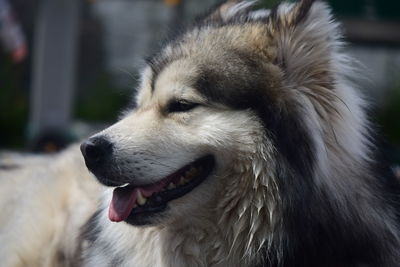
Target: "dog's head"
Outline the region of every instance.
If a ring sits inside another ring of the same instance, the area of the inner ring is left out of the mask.
[[[253,187],[253,177],[241,173],[254,172],[251,162],[260,159],[270,162],[272,176],[277,170],[273,169],[274,155],[279,153],[290,170],[307,175],[312,168],[315,142],[309,134],[309,119],[303,115],[311,108],[311,116],[319,111],[328,116],[334,114],[328,104],[332,99],[331,87],[334,79],[331,64],[332,44],[338,40],[335,25],[331,23],[329,12],[324,4],[305,0],[295,4],[284,4],[271,11],[252,11],[250,2],[227,1],[199,24],[169,44],[149,61],[143,73],[135,109],[125,115],[122,120],[84,142],[81,147],[87,166],[105,186],[115,187],[110,205],[109,216],[112,221],[124,221],[136,225],[163,223],[176,218],[187,218],[215,209],[222,197],[241,197],[234,192]]]

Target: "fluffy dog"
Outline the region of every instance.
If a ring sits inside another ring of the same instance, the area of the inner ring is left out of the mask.
[[[252,2],[226,1],[186,32],[170,42],[147,62],[136,99],[136,109],[127,112],[119,122],[86,140],[81,146],[86,165],[100,183],[107,186],[97,210],[84,226],[80,237],[75,239],[75,256],[83,266],[305,266],[399,266],[399,185],[392,177],[381,174],[378,169],[363,100],[348,78],[354,74],[351,60],[342,53],[341,35],[326,3],[304,0],[293,4],[281,4],[271,11],[252,11]],[[75,218],[74,207],[69,215]]]

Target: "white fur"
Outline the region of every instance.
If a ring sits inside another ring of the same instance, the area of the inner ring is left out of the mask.
[[[1,242],[0,249],[1,266],[11,267],[22,266],[73,266],[76,252],[79,242],[79,236],[80,228],[91,215],[98,204],[100,189],[99,185],[94,181],[94,177],[86,171],[77,146],[73,146],[59,155],[42,157],[38,156],[21,158],[16,161],[21,167],[0,172],[0,206],[2,213],[0,217],[0,238]]]

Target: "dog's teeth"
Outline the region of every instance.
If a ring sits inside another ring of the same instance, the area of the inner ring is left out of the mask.
[[[191,167],[191,168],[185,172],[184,177],[185,179],[186,177],[186,182],[187,182],[193,178],[195,176],[196,176],[199,171],[196,167],[192,166]]]
[[[143,205],[147,202],[147,198],[146,198],[142,195],[140,190],[138,190],[137,195],[137,202],[139,205]]]
[[[170,183],[167,188],[168,189],[170,190],[176,188],[175,184],[171,182]]]
[[[185,184],[186,181],[184,177],[182,175],[180,178],[179,185],[181,185]]]

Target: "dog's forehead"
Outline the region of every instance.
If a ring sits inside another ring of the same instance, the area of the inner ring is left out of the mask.
[[[201,95],[193,88],[194,82],[197,79],[199,71],[197,66],[195,62],[188,60],[183,59],[179,59],[166,66],[159,76],[154,84],[153,93],[153,97],[162,101],[167,101],[172,98],[176,99],[195,98],[201,98]]]
[[[201,102],[205,100],[203,96],[193,87],[199,75],[199,69],[193,62],[183,59],[172,62],[161,71],[157,76],[157,78],[153,84],[152,80],[155,74],[149,66],[142,72],[142,81],[137,98],[137,105],[140,107],[149,107],[164,106],[173,99],[179,100],[180,99],[191,101],[196,101]]]
[[[169,45],[148,63],[152,73],[148,82],[150,88],[148,94],[150,99],[157,98],[160,104],[164,104],[172,98],[178,99],[187,98],[202,98],[213,103],[235,108],[248,108],[252,105],[247,99],[256,98],[257,94],[276,84],[280,76],[279,67],[272,65],[277,54],[274,48],[265,32],[265,28],[256,23],[243,28],[233,25],[229,25],[229,34],[226,33],[227,29],[216,28],[212,29],[201,29],[185,35],[179,42]]]

